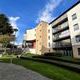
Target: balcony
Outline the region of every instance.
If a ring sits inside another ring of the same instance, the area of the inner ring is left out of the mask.
[[[65,35],[67,36],[59,37],[55,37],[53,40],[53,42],[56,42],[61,41],[67,39],[71,38],[70,37],[70,35]]]
[[[67,39],[71,38],[70,37],[70,35],[67,36],[66,36],[59,38],[55,38],[53,41],[55,42]]]
[[[69,29],[69,25],[67,21],[63,23],[54,28],[53,29],[53,34],[56,34],[64,31]]]
[[[52,24],[52,28],[56,28],[57,26],[62,24],[68,21],[68,18],[67,17],[63,17],[65,18],[61,20],[61,19],[55,21],[53,25]]]
[[[71,38],[70,37],[70,35],[69,30],[67,30],[65,31],[54,35],[53,40],[55,42],[67,39]]]
[[[66,27],[58,29],[54,31],[53,30],[53,35],[57,34],[58,33],[62,32],[70,28],[68,27],[70,26],[66,26]]]
[[[72,47],[71,43],[62,43],[56,44],[56,42],[53,46],[53,50],[54,49],[62,50],[60,49],[65,50],[66,49],[71,50],[72,48]]]

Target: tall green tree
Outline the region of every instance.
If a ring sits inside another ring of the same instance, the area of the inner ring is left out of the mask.
[[[9,44],[12,39],[11,40],[12,37],[13,29],[10,23],[8,18],[3,14],[0,14],[0,42],[3,46],[5,50],[5,54],[6,52],[6,48],[8,44]]]
[[[0,14],[0,34],[4,34],[2,35],[7,34],[12,34],[13,33],[13,29],[10,23],[8,18],[3,14]]]

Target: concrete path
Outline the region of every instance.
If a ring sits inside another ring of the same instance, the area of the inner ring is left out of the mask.
[[[5,63],[0,63],[0,80],[52,80],[50,79],[49,79],[41,75],[40,74],[27,69],[26,69],[23,67],[17,65]]]

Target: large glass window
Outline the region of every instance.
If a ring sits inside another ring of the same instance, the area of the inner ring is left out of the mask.
[[[74,24],[73,27],[74,27],[74,31],[79,30],[79,25],[78,24]]]
[[[76,42],[80,42],[80,35],[79,35],[77,36],[76,37]]]
[[[75,12],[72,16],[72,20],[78,19],[77,18],[77,16]]]

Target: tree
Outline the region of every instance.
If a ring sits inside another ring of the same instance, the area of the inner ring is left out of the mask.
[[[4,48],[5,48],[5,51],[4,51],[6,54],[6,48],[9,43],[10,43],[11,39],[12,38],[8,35],[0,35],[0,43],[2,43]]]
[[[3,46],[5,49],[5,54],[6,52],[6,48],[8,44],[9,44],[12,39],[12,34],[14,31],[10,23],[8,18],[3,14],[0,14],[0,42]]]
[[[0,14],[0,34],[4,34],[2,35],[7,34],[9,35],[13,33],[13,29],[10,23],[8,18],[3,14]]]

